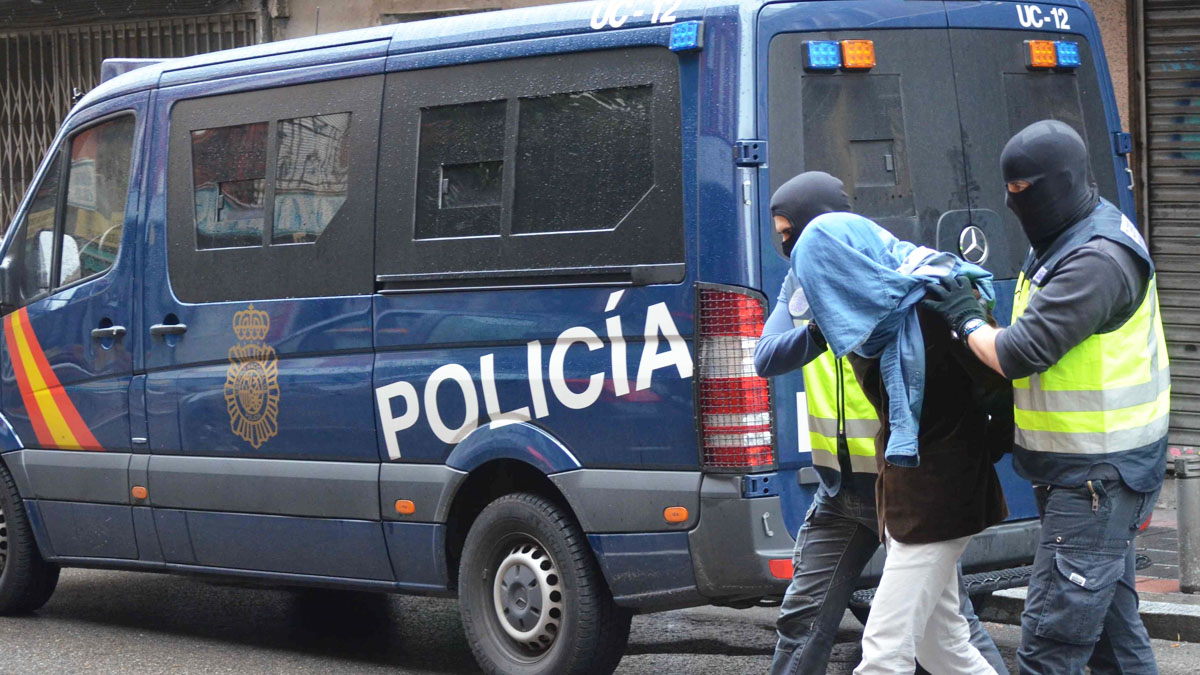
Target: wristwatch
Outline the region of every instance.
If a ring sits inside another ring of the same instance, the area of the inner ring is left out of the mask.
[[[975,317],[966,321],[958,335],[958,339],[965,343],[971,333],[983,326],[987,323],[982,319]]]

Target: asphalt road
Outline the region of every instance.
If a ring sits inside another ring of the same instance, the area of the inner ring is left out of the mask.
[[[0,619],[0,673],[124,673],[131,674],[186,673],[323,673],[476,673],[453,601],[423,598],[231,588],[186,578],[149,574],[67,569],[52,601],[34,616]],[[671,673],[765,673],[773,647],[773,609],[735,610],[699,608],[635,618],[630,647],[618,672],[627,675]],[[1200,659],[1200,644],[1155,641],[1162,674],[1194,674]],[[849,674],[858,661],[860,626],[847,614],[829,673]],[[991,624],[989,628],[1010,662],[1020,636],[1017,628]]]

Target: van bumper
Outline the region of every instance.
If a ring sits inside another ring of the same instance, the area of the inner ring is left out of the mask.
[[[741,600],[782,597],[791,579],[791,565],[795,541],[784,526],[780,497],[742,498],[741,476],[705,476],[701,491],[700,521],[688,535],[697,592],[708,601],[714,603],[734,603]],[[1003,523],[974,536],[961,558],[966,572],[1020,568],[1032,562],[1040,533],[1040,523],[1037,518]],[[861,588],[877,585],[882,570],[884,551],[881,547],[862,574],[858,584]],[[1013,575],[1014,585],[1020,585],[1021,575]]]

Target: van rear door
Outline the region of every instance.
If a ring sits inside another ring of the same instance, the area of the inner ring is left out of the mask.
[[[1042,119],[1055,119],[1071,125],[1089,146],[1092,174],[1101,196],[1122,207],[1133,206],[1127,179],[1119,192],[1116,165],[1124,172],[1124,160],[1114,155],[1112,129],[1120,129],[1115,110],[1105,111],[1104,99],[1112,96],[1107,72],[1097,72],[1093,46],[1087,37],[1097,35],[1088,15],[1077,7],[1001,3],[947,2],[950,41],[967,170],[967,193],[972,222],[987,232],[990,248],[985,265],[1001,279],[1015,279],[1028,247],[1016,216],[1006,207],[999,157],[1007,140],[1027,125]],[[1080,65],[1076,68],[1032,69],[1026,66],[1026,40],[1066,41],[1077,45]],[[1006,322],[1010,308],[1005,304],[999,318]]]

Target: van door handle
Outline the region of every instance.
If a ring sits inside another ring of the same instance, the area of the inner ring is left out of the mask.
[[[91,332],[92,339],[114,339],[123,336],[126,332],[126,328],[118,325],[113,326],[93,329]]]
[[[187,330],[187,324],[178,323],[176,324],[155,324],[150,326],[149,331],[152,336],[183,335]]]

